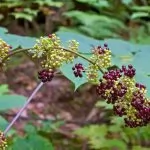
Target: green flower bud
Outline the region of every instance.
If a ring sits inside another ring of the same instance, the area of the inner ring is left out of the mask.
[[[61,67],[64,62],[69,62],[74,60],[75,54],[69,52],[64,50],[61,45],[61,42],[59,38],[54,34],[51,35],[47,37],[41,37],[34,46],[32,50],[29,50],[30,53],[33,54],[33,57],[38,59],[39,58],[40,58],[42,66],[45,69],[53,69],[53,70],[57,68]],[[78,42],[77,42],[74,40],[71,41],[70,40],[68,45],[69,49],[75,52],[78,50]]]
[[[10,47],[6,42],[1,39],[0,40],[0,62],[8,55]]]
[[[5,150],[7,147],[7,142],[5,137],[4,136],[3,132],[0,131],[0,150]]]

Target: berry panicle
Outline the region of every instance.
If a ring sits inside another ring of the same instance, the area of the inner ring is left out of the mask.
[[[61,67],[63,63],[65,63],[72,62],[75,56],[75,54],[69,52],[64,49],[61,43],[61,42],[60,38],[55,35],[56,34],[51,34],[51,35],[43,37],[42,37],[39,39],[37,41],[33,48],[34,49],[29,50],[33,57],[39,59],[40,57],[41,64],[43,69],[55,69]],[[74,40],[70,40],[68,44],[69,49],[75,52],[78,51],[78,47],[79,43],[78,42]]]
[[[146,91],[146,87],[140,83],[136,83],[134,77],[136,73],[136,72],[135,68],[131,65],[126,66],[122,66],[122,68],[120,69],[111,70],[107,72],[104,73],[103,78],[100,82],[96,89],[98,94],[101,96],[99,97],[106,99],[107,103],[109,103],[113,104],[113,109],[115,114],[121,117],[124,117],[125,125],[131,127],[144,126],[150,123],[150,103],[146,97],[145,95]]]

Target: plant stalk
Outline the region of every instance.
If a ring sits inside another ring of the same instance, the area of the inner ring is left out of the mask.
[[[64,48],[62,48],[63,50],[68,52],[73,53],[82,58],[86,60],[91,63],[91,64],[96,65],[95,63],[86,57],[77,52]],[[98,67],[102,74],[104,74],[104,72],[98,65]]]
[[[28,99],[24,105],[17,114],[12,121],[6,128],[3,133],[4,135],[5,137],[7,133],[16,121],[20,116],[22,113],[26,108],[34,96],[39,90],[43,85],[45,83],[41,82],[36,88]]]
[[[30,50],[31,49],[33,48],[26,48],[28,49],[23,49],[11,50],[9,54],[5,57],[2,59],[1,63],[3,63],[10,57],[18,53],[19,53]]]
[[[79,53],[71,50],[70,49],[62,48],[57,48],[57,47],[54,49],[63,49],[63,50],[74,54],[86,60],[90,63],[94,65],[97,65],[95,63],[86,57]],[[33,48],[28,48],[26,49],[20,49],[12,51],[10,52],[12,53],[8,54],[5,58],[4,57],[1,63],[4,63],[7,59],[8,58],[18,53],[30,50],[31,49]],[[98,67],[102,74],[104,74],[104,72],[98,65]]]

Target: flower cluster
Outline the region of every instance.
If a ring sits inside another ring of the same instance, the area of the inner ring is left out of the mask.
[[[107,44],[104,44],[104,47],[98,46],[98,47],[93,49],[93,56],[91,58],[92,61],[96,63],[94,64],[98,66],[101,68],[106,68],[110,67],[111,63],[111,52],[108,47]]]
[[[54,76],[54,72],[55,71],[51,70],[46,69],[48,70],[44,69],[42,71],[38,72],[38,78],[43,82],[47,82],[52,80]]]
[[[83,65],[80,63],[76,64],[75,64],[74,68],[73,66],[72,69],[74,73],[75,77],[82,77],[82,75],[83,77],[82,72],[85,72]]]
[[[142,126],[147,125],[150,121],[150,103],[146,97],[145,95],[146,91],[146,87],[143,85],[135,82],[134,77],[136,73],[136,71],[133,67],[132,65],[128,65],[128,67],[124,66],[123,65],[121,69],[111,70],[105,73],[102,80],[100,80],[100,84],[97,87],[97,93],[103,98],[107,100],[107,103],[109,103],[113,104],[113,109],[115,113],[116,114],[121,117],[124,116],[124,119],[126,126],[133,127]]]
[[[0,131],[0,150],[5,150],[7,147],[7,143],[6,139],[3,134],[4,133]]]
[[[42,68],[47,69],[54,69],[59,68],[65,61],[66,63],[73,60],[75,56],[75,54],[69,52],[64,50],[64,48],[62,48],[60,39],[54,34],[53,34],[46,37],[41,37],[41,38],[36,41],[38,42],[34,45],[33,49],[29,50],[30,53],[32,53],[34,58],[40,58],[42,66]],[[70,49],[71,50],[76,52],[78,49],[78,42],[77,42],[74,40],[70,41],[69,40],[69,45],[68,45]]]
[[[76,40],[69,40],[68,43],[68,49],[74,52],[78,52],[78,48],[79,44]],[[76,55],[70,52],[65,52],[65,61],[68,62],[72,62]]]
[[[111,52],[108,47],[107,44],[106,45],[105,43],[103,47],[99,46],[93,49],[93,54],[91,58],[89,59],[93,62],[95,63],[93,64],[89,64],[89,65],[86,72],[87,72],[87,77],[89,82],[96,83],[98,82],[98,74],[99,68],[104,69],[105,69],[111,66]]]
[[[0,63],[4,57],[5,58],[8,54],[11,47],[4,41],[1,39],[0,40]]]

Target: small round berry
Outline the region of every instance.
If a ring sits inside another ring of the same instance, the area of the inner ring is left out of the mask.
[[[108,47],[108,44],[106,43],[104,43],[104,47]]]
[[[79,78],[83,77],[82,73],[85,72],[83,65],[80,63],[77,64],[76,63],[74,67],[72,67],[73,72],[76,78],[77,77],[81,77]]]

